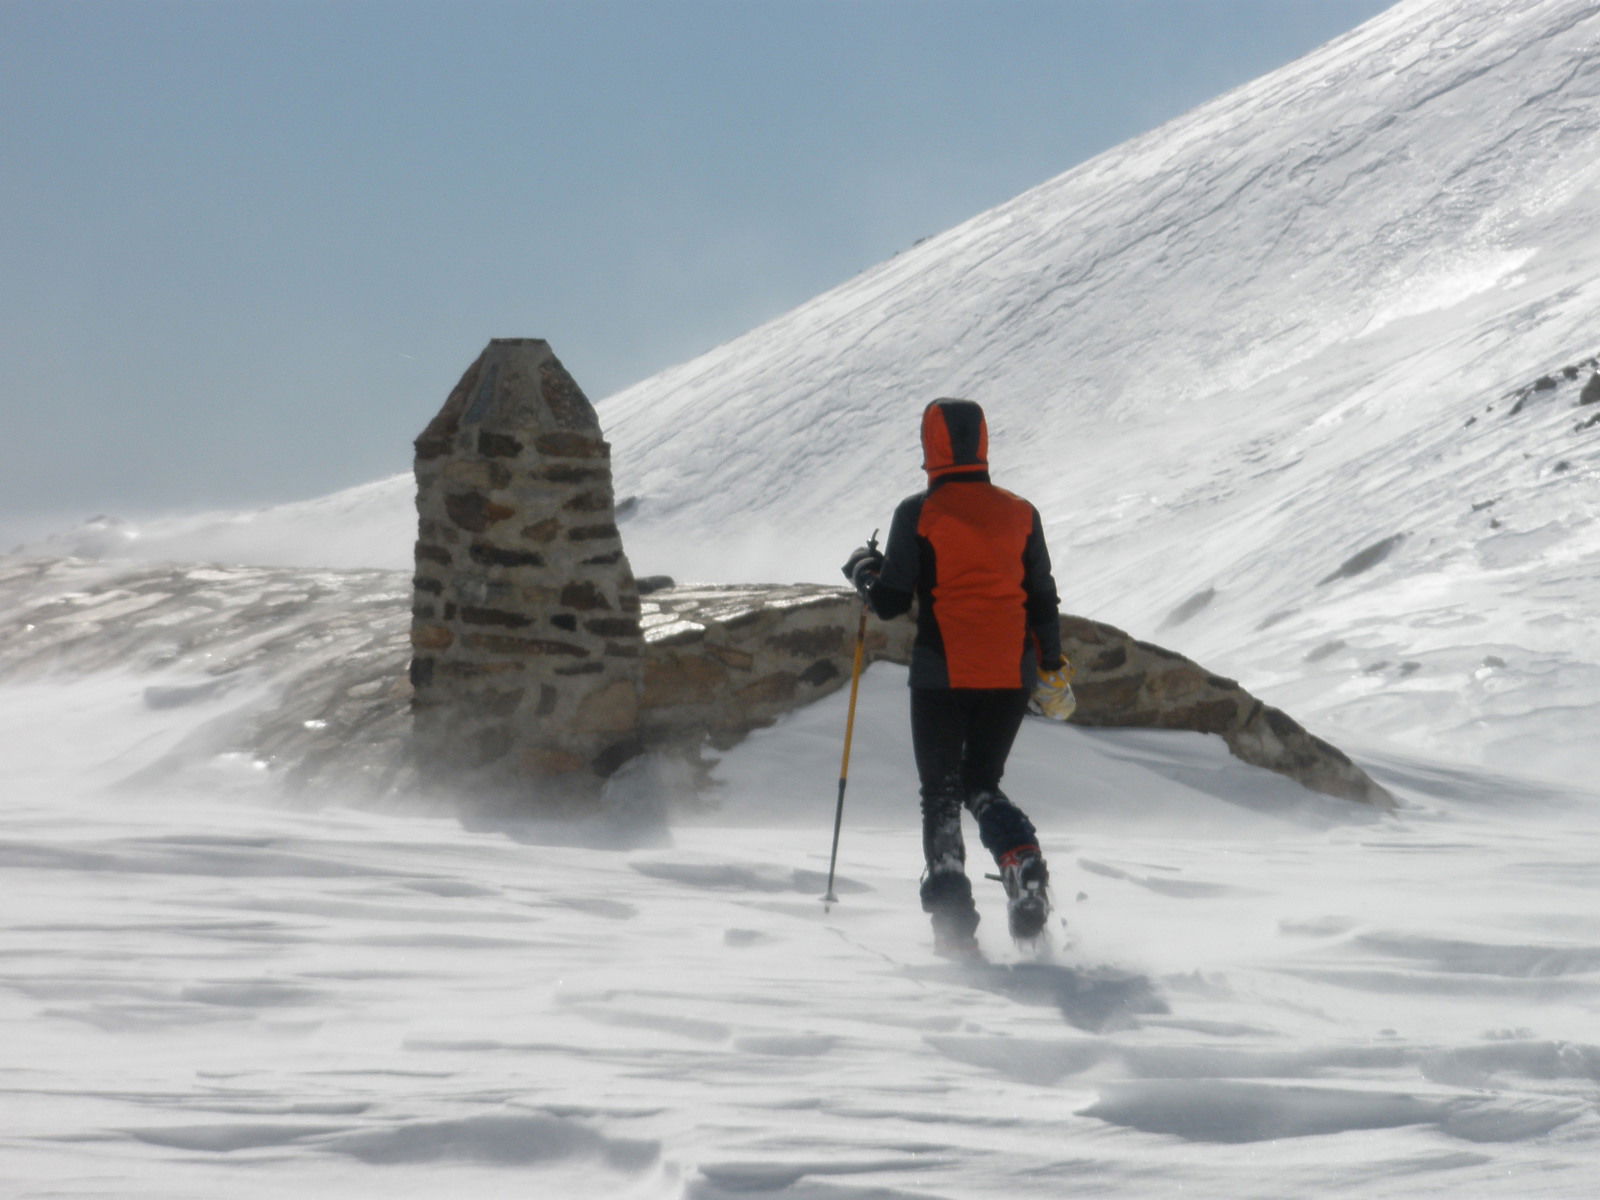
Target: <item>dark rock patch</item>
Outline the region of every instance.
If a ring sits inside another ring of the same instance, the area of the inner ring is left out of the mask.
[[[1352,578],[1368,571],[1385,561],[1405,539],[1405,533],[1397,533],[1369,546],[1347,559],[1331,573],[1318,582],[1318,586],[1323,586],[1341,579]]]
[[[1208,587],[1190,597],[1175,607],[1162,623],[1162,628],[1170,628],[1187,622],[1209,606],[1217,596],[1216,588]]]

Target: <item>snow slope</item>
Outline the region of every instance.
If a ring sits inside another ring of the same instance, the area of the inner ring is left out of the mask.
[[[1575,609],[1600,581],[1600,428],[1580,429],[1576,400],[1600,346],[1600,6],[1579,0],[1483,2],[1408,2],[1312,55],[965,223],[743,338],[612,398],[604,407],[624,489],[644,497],[633,546],[693,528],[739,528],[738,550],[766,544],[765,570],[799,557],[821,573],[916,486],[915,414],[929,397],[949,393],[982,399],[992,415],[995,472],[1044,511],[1068,606],[1154,637],[1172,617],[1177,647],[1338,733],[1355,731],[1583,778],[1600,768],[1591,746],[1540,735],[1543,713],[1590,702],[1600,685],[1600,626]],[[1475,702],[1455,703],[1490,657],[1504,662],[1487,706],[1508,722],[1485,743]],[[1512,416],[1506,393],[1585,359],[1577,377]],[[1404,541],[1376,570],[1320,584],[1361,551],[1399,535]],[[1304,656],[1342,642],[1312,687],[1302,687]]]
[[[1317,52],[911,249],[748,335],[603,401],[600,412],[616,448],[619,491],[642,499],[625,532],[636,568],[701,579],[832,579],[836,562],[917,486],[916,413],[936,394],[972,395],[991,411],[996,477],[1035,500],[1045,515],[1069,608],[1171,643],[1336,736],[1388,737],[1404,745],[1581,780],[1600,768],[1589,739],[1569,737],[1564,712],[1588,705],[1600,683],[1600,627],[1580,610],[1600,574],[1595,482],[1600,430],[1576,404],[1600,345],[1600,10],[1591,0],[1411,0]],[[408,474],[272,511],[84,531],[58,548],[305,565],[407,565],[413,518]],[[1337,576],[1341,565],[1382,544],[1394,551],[1367,571]],[[1518,407],[1508,396],[1550,372],[1559,386]]]

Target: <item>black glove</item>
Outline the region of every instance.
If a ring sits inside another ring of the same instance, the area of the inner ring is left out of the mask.
[[[864,595],[867,589],[881,572],[885,557],[874,546],[862,546],[851,552],[841,571],[857,590]]]

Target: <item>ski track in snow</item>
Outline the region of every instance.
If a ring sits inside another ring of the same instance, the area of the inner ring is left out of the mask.
[[[982,882],[984,964],[937,959],[914,896],[919,858],[901,671],[877,666],[866,675],[834,907],[821,906],[844,696],[836,696],[752,737],[722,760],[722,806],[631,850],[563,845],[540,830],[472,831],[445,817],[279,807],[268,792],[162,797],[48,785],[36,772],[6,794],[0,864],[10,885],[1,936],[0,1026],[10,1049],[0,1073],[0,1162],[7,1196],[419,1195],[933,1197],[1097,1195],[1589,1195],[1600,1180],[1600,1048],[1593,1040],[1600,970],[1600,833],[1576,819],[1595,798],[1404,758],[1371,764],[1407,803],[1400,817],[1380,820],[1235,763],[1209,738],[1026,725],[1007,784],[1042,826],[1061,918],[1052,955],[1022,953],[1005,938],[999,886]],[[74,737],[75,686],[63,683],[54,710],[41,689],[29,696],[37,727]],[[103,708],[76,719],[104,731],[115,721]]]

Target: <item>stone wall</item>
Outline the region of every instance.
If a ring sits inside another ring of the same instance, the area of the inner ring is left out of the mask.
[[[749,585],[670,588],[644,596],[642,621],[646,645],[642,726],[651,744],[707,738],[718,747],[730,746],[751,729],[767,725],[785,713],[825,695],[849,681],[861,606],[840,589],[816,585]],[[881,652],[888,640],[880,628],[871,630],[871,649]]]
[[[155,565],[115,568],[70,560],[0,561],[0,682],[25,682],[63,673],[114,671],[146,677],[145,704],[194,722],[195,732],[135,780],[157,787],[223,758],[247,764],[295,792],[351,803],[378,804],[417,791],[417,767],[410,751],[409,579],[396,572]],[[667,588],[642,597],[645,638],[641,730],[649,745],[693,754],[704,739],[721,746],[847,684],[860,605],[846,589],[820,585]],[[1065,646],[1077,665],[1078,724],[1188,729],[1220,735],[1241,760],[1278,772],[1313,790],[1383,807],[1393,805],[1390,795],[1336,749],[1237,685],[1174,653],[1103,624],[1070,615],[1061,619]],[[868,624],[868,658],[906,663],[914,628],[910,620],[872,621]]]
[[[1221,736],[1233,754],[1243,761],[1288,776],[1311,790],[1388,809],[1395,807],[1393,796],[1334,746],[1312,735],[1285,713],[1255,698],[1235,681],[1209,672],[1180,654],[1134,637],[1115,627],[1068,614],[1061,618],[1062,647],[1077,669],[1073,687],[1080,703],[1072,723],[1100,727],[1139,727],[1189,730]]]
[[[801,585],[681,588],[645,596],[645,721],[653,741],[709,736],[714,744],[730,744],[750,731],[849,682],[860,604],[848,589]],[[1077,669],[1074,686],[1080,704],[1072,723],[1085,726],[1185,730],[1218,735],[1240,760],[1286,776],[1316,792],[1390,809],[1395,799],[1339,750],[1231,680],[1208,671],[1183,656],[1105,624],[1067,614],[1061,618],[1063,647]],[[868,618],[866,660],[909,664],[915,625],[910,617],[888,622]]]
[[[496,339],[473,364],[416,443],[418,532],[412,630],[415,754],[422,782],[516,806],[563,808],[594,803],[604,777],[636,750],[642,670],[638,591],[617,528],[608,447],[592,406],[543,340]]]
[[[538,811],[594,804],[606,777],[642,748],[724,745],[845,683],[850,671],[861,605],[849,590],[816,586],[666,588],[641,599],[618,534],[607,444],[592,406],[543,341],[505,338],[490,343],[416,442],[419,527],[411,637],[415,765],[422,786]],[[1082,617],[1062,619],[1064,646],[1078,667],[1079,724],[1190,729],[1222,736],[1236,755],[1323,792],[1384,806],[1389,795],[1335,749],[1237,686],[1166,650]],[[868,658],[908,662],[914,623],[868,621]]]

